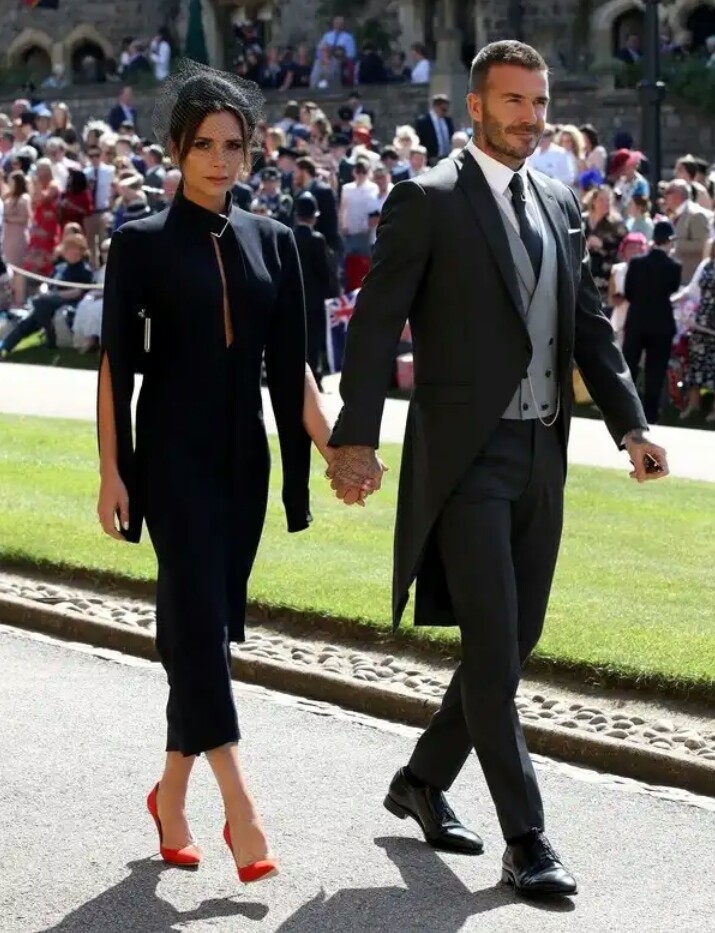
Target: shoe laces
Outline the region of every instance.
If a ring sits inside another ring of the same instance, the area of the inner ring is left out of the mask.
[[[441,791],[435,791],[433,795],[433,804],[436,815],[443,819],[445,819],[457,823],[458,821],[455,813],[448,803],[444,795]]]
[[[533,844],[534,848],[534,852],[537,861],[540,866],[550,861],[555,861],[560,863],[560,857],[548,840],[546,836],[542,833],[535,839]]]

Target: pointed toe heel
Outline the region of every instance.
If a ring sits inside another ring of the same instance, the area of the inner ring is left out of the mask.
[[[278,862],[274,859],[268,858],[269,859],[260,860],[242,867],[237,867],[239,880],[243,883],[248,884],[267,879],[276,876],[279,872]],[[224,828],[223,837],[235,861],[235,856],[233,848],[229,824],[226,822]]]
[[[147,797],[147,809],[154,821],[159,836],[160,852],[162,859],[168,864],[183,868],[197,868],[203,859],[200,849],[193,843],[179,849],[169,849],[163,845],[163,832],[158,813],[158,800],[159,784],[157,783]]]

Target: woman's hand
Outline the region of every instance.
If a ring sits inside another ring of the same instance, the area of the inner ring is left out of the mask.
[[[129,527],[129,501],[126,487],[118,473],[114,472],[108,475],[102,474],[97,510],[98,517],[103,530],[108,535],[116,540],[125,541],[124,537],[117,528],[115,519],[118,512],[121,527],[126,531]]]

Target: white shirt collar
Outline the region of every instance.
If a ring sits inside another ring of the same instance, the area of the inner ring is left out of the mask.
[[[674,212],[674,218],[678,218],[687,210],[688,200],[682,202]]]
[[[490,187],[500,194],[505,195],[514,174],[519,174],[523,181],[525,193],[529,188],[526,162],[516,173],[509,167],[490,156],[475,145],[471,139],[466,148],[474,158],[482,170]]]

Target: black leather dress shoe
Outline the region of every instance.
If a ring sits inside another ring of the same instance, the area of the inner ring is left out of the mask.
[[[401,769],[394,777],[384,802],[386,809],[391,813],[401,819],[412,817],[420,826],[429,845],[436,849],[472,855],[480,854],[483,850],[483,841],[477,834],[463,826],[447,803],[444,793],[428,786],[416,788],[409,784]]]
[[[544,833],[540,832],[525,842],[507,846],[502,863],[502,881],[514,887],[517,892],[525,896],[536,897],[546,895],[573,895],[577,893],[577,884],[575,879],[564,867],[558,854],[554,851]]]

